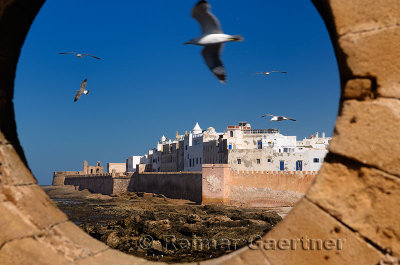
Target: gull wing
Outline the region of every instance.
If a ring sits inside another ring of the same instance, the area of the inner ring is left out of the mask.
[[[101,58],[95,56],[90,54],[81,54],[84,55],[89,56],[99,60],[101,60]]]
[[[58,53],[61,54],[77,54],[74,52],[61,52],[63,53]]]
[[[220,55],[222,50],[223,44],[217,44],[213,45],[209,45],[202,49],[202,55],[207,65],[220,82],[225,83],[226,83],[226,74],[225,69],[223,63],[220,58]]]
[[[203,0],[201,0],[196,4],[192,10],[191,14],[194,19],[197,20],[200,25],[202,29],[202,33],[204,34],[208,34],[223,33],[221,27],[220,23],[216,17],[210,11],[211,6],[210,5],[207,1]]]
[[[277,72],[286,74],[288,72],[282,71],[269,71],[272,72]]]
[[[265,74],[265,72],[256,72],[258,73],[254,73],[248,76],[250,76],[260,74]]]
[[[280,117],[287,120],[295,121],[297,120],[287,117],[283,116],[282,116]]]
[[[83,93],[83,92],[79,90],[75,96],[74,101],[75,102],[78,100]]]
[[[87,79],[85,79],[81,84],[80,91],[79,89],[76,95],[75,94],[74,102],[76,102],[81,96],[84,92],[86,87],[87,81]]]
[[[84,92],[83,91],[85,90],[87,82],[87,77],[81,84],[80,91]]]
[[[277,115],[266,114],[260,117],[264,117],[271,116],[273,117]]]

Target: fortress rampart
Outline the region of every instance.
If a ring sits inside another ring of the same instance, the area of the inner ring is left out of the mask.
[[[204,164],[202,171],[196,172],[144,172],[140,170],[133,174],[125,175],[121,173],[107,173],[87,174],[72,171],[64,172],[54,172],[53,185],[72,185],[80,190],[87,189],[92,192],[110,195],[128,191],[161,194],[169,198],[190,200],[197,203],[208,204],[218,204],[254,207],[285,206],[292,206],[303,196],[317,172],[313,171],[302,172],[298,171],[232,171],[229,164]]]
[[[317,173],[313,171],[239,171],[231,170],[230,165],[226,164],[209,164],[203,165],[202,178],[202,204],[218,204],[253,207],[288,206],[292,206],[301,199],[312,182]]]

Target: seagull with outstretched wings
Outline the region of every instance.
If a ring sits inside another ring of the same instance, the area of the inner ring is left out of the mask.
[[[74,102],[75,102],[80,98],[82,94],[89,94],[89,90],[86,89],[87,79],[85,79],[81,84],[80,90],[77,90],[77,94],[75,95]]]
[[[285,74],[288,73],[284,71],[280,71],[274,70],[275,71],[261,72],[255,73],[250,75],[250,76],[254,75],[263,74],[267,76],[268,76],[272,73],[281,73]]]
[[[95,56],[90,54],[85,53],[81,54],[82,53],[68,52],[63,52],[58,54],[71,54],[75,55],[79,58],[82,59],[83,56],[87,56],[92,57],[98,60],[101,60],[101,58]]]
[[[260,117],[266,117],[270,116],[271,117],[270,121],[281,121],[286,120],[297,121],[294,119],[283,116],[276,115],[266,114]]]
[[[224,66],[221,57],[220,59],[224,43],[228,42],[237,41],[241,41],[244,39],[238,35],[232,35],[224,34],[221,27],[220,23],[216,17],[210,12],[210,4],[205,0],[201,0],[196,4],[192,10],[191,14],[194,19],[200,24],[202,30],[202,34],[198,37],[191,40],[184,44],[191,44],[195,45],[204,46],[202,51],[202,55],[207,65],[213,73],[218,79],[222,83],[226,83],[226,74]]]

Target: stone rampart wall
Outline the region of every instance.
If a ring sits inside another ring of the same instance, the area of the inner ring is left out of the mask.
[[[201,203],[202,195],[202,176],[201,172],[151,172],[147,173],[145,172],[138,174],[133,174],[128,189],[129,191],[138,192],[144,192],[162,194],[168,198],[183,199],[190,200],[194,202]]]
[[[230,169],[230,165],[214,165],[203,165],[203,187],[202,194],[203,204],[211,204],[215,203],[220,204],[240,206],[258,207],[281,206],[292,206],[302,198],[315,177],[317,172],[311,171],[304,172],[296,171],[236,171]]]
[[[78,171],[58,171],[53,173],[53,178],[52,185],[55,186],[60,186],[64,185],[65,178],[67,175],[70,176],[79,176],[83,174],[82,172]]]
[[[88,189],[90,191],[94,193],[99,193],[109,195],[109,194],[113,194],[113,186],[114,179],[110,176],[93,176],[87,175],[77,176],[71,175],[73,176],[66,176],[65,178],[64,185],[72,185],[76,187],[80,190]]]

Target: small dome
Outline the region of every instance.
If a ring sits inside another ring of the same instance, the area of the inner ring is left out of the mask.
[[[199,125],[197,121],[196,124],[192,131],[194,135],[195,134],[201,134],[202,132],[202,130]]]
[[[166,137],[163,135],[161,138],[162,143],[163,142],[166,141]]]

